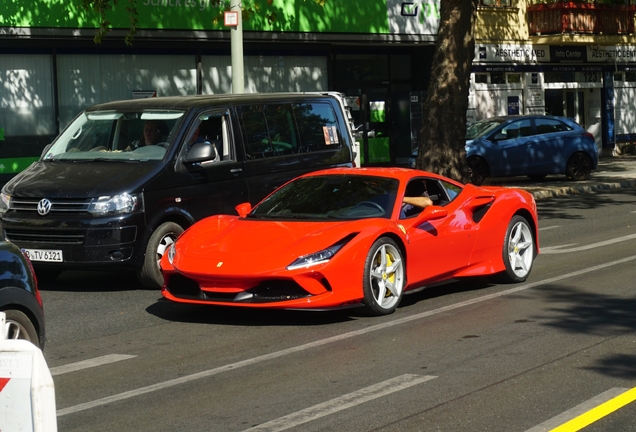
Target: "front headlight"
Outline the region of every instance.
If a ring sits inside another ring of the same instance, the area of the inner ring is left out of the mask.
[[[333,245],[323,250],[310,254],[299,257],[286,268],[288,270],[292,270],[300,268],[304,268],[325,263],[329,261],[337,252],[353,238],[358,234],[356,233],[349,235]]]
[[[5,213],[10,207],[11,196],[8,194],[3,192],[1,193],[0,206],[0,215]]]
[[[126,193],[114,196],[104,196],[96,199],[88,206],[88,212],[95,216],[112,215],[130,213],[143,210],[143,200],[141,194],[131,194]]]

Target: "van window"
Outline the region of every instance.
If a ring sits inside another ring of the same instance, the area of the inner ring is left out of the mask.
[[[237,110],[245,142],[247,158],[252,159],[289,155],[297,153],[336,149],[341,148],[343,140],[339,133],[336,116],[330,103],[304,103],[302,104],[269,104],[238,107]]]
[[[80,160],[89,161],[97,159],[104,160],[134,160],[138,161],[153,160],[162,160],[172,140],[173,132],[177,128],[184,113],[180,111],[153,111],[135,112],[99,111],[97,112],[87,112],[80,114],[59,137],[44,156],[42,160]]]

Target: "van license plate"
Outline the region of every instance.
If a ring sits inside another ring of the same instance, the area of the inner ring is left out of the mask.
[[[52,250],[22,249],[24,253],[28,256],[31,261],[61,262],[63,262],[63,255],[61,250]]]

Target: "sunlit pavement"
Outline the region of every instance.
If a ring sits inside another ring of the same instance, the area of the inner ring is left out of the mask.
[[[569,180],[563,175],[551,175],[542,180],[538,181],[525,177],[510,177],[489,179],[485,185],[491,185],[521,188],[532,193],[537,200],[568,194],[586,193],[605,190],[636,187],[636,156],[609,156],[600,159],[598,169],[593,171],[590,180],[578,182]]]

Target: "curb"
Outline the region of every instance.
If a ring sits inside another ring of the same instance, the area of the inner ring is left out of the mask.
[[[587,193],[625,188],[632,188],[636,187],[636,180],[623,180],[619,181],[610,181],[587,185],[560,187],[520,186],[506,186],[525,190],[531,193],[536,200],[551,198],[564,195]]]

